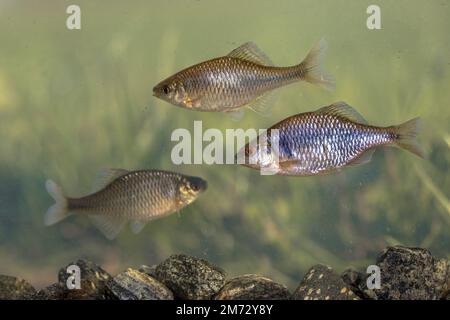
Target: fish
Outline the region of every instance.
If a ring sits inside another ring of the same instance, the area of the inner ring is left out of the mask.
[[[310,176],[335,172],[345,167],[361,165],[370,162],[375,149],[380,146],[396,146],[407,150],[424,159],[424,153],[418,143],[416,138],[420,130],[420,118],[415,118],[399,125],[384,127],[372,126],[352,107],[344,102],[337,102],[312,112],[301,113],[287,118],[270,127],[266,132],[248,143],[237,152],[236,157],[238,163],[250,168],[270,170],[273,174],[291,176]]]
[[[189,67],[173,75],[157,84],[153,89],[153,95],[176,106],[192,110],[208,112],[238,112],[244,105],[256,112],[267,116],[274,100],[273,89],[295,82],[304,81],[319,85],[332,91],[335,87],[335,79],[323,70],[322,65],[327,43],[322,38],[311,50],[303,61],[295,66],[285,67],[276,67],[262,50],[258,48],[253,42],[248,42],[235,49],[225,56],[209,60]]]
[[[163,217],[180,210],[195,201],[199,195],[207,189],[207,182],[201,178],[163,170],[141,170],[131,171],[123,169],[105,169],[100,172],[94,185],[92,193],[80,198],[66,197],[59,186],[52,180],[47,180],[45,185],[48,192],[55,202],[47,211],[44,217],[44,224],[48,226],[53,225],[74,213],[88,216],[96,227],[110,240],[117,237],[124,225],[128,222],[133,233],[138,234],[149,221]]]

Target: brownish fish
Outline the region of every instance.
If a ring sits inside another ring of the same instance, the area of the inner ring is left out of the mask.
[[[46,189],[56,202],[47,212],[44,219],[45,225],[52,225],[67,217],[71,213],[76,213],[89,215],[93,222],[108,239],[112,239],[116,237],[126,222],[131,220],[130,227],[134,233],[140,232],[147,222],[159,218],[166,216],[179,210],[191,203],[207,188],[207,182],[200,178],[188,176],[173,172],[158,170],[149,170],[129,171],[122,169],[110,169],[101,173],[95,187],[96,191],[89,195],[79,198],[69,198],[64,196],[60,188],[52,180],[47,180]]]
[[[253,142],[248,144],[238,152],[237,156],[239,163],[257,169],[266,169],[280,175],[306,176],[329,173],[347,166],[363,164],[369,162],[376,147],[381,146],[398,146],[423,158],[423,154],[416,140],[416,136],[419,130],[419,118],[415,118],[400,125],[384,127],[370,126],[355,109],[343,102],[339,102],[322,108],[316,111],[298,114],[281,121],[268,129],[267,134],[259,136],[259,143]]]
[[[327,43],[322,39],[309,53],[305,59],[299,64],[291,67],[275,67],[268,57],[253,43],[246,43],[225,56],[206,61],[187,68],[161,82],[152,89],[155,96],[177,106],[198,111],[223,112],[235,111],[243,106],[247,106],[255,111],[266,113],[267,108],[271,106],[268,93],[274,89],[288,84],[303,80],[332,90],[335,86],[333,78],[325,73],[322,69],[322,62]]]

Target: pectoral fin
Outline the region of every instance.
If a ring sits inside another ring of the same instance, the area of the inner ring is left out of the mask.
[[[285,161],[279,162],[279,168],[280,168],[282,172],[290,172],[295,173],[299,168],[299,161],[297,160],[289,160]]]

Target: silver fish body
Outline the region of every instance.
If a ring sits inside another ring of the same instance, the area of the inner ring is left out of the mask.
[[[288,118],[269,128],[266,135],[260,137],[259,144],[248,144],[240,151],[242,159],[246,161],[245,165],[256,169],[271,168],[279,175],[305,176],[329,173],[350,165],[357,165],[369,162],[375,147],[386,145],[396,145],[406,149],[420,156],[422,153],[415,140],[418,129],[418,119],[414,119],[398,126],[380,127],[368,125],[362,117],[351,107],[344,103],[337,103],[314,112],[303,113]]]
[[[280,68],[276,67],[259,65],[254,62],[232,57],[220,57],[191,67],[176,74],[170,79],[164,82],[180,83],[179,90],[174,89],[175,95],[172,102],[179,106],[200,111],[229,111],[247,104],[268,91],[298,80],[297,79],[301,78],[304,71],[300,68],[292,67]],[[156,87],[155,92],[165,90]]]
[[[257,110],[263,99],[259,99],[272,90],[296,81],[304,80],[330,88],[334,87],[334,80],[323,72],[321,68],[321,61],[326,45],[325,41],[320,41],[311,51],[302,63],[291,67],[275,67],[267,56],[252,43],[247,43],[236,49],[226,56],[209,60],[187,68],[164,80],[154,87],[153,92],[155,96],[180,107],[201,111],[226,112],[233,111],[246,105]]]

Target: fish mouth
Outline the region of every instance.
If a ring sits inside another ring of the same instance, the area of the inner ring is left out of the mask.
[[[152,96],[157,97],[158,97],[157,90],[158,92],[158,86],[154,86],[156,87],[153,87],[152,92]]]
[[[208,187],[208,182],[206,180],[200,179],[201,183],[200,181],[201,185],[201,189],[202,191],[206,191]]]
[[[202,180],[202,189],[201,187],[202,191],[206,191],[208,188],[208,184],[206,180]]]
[[[189,182],[194,191],[199,192],[203,192],[208,189],[208,185],[207,181],[199,177],[190,177]]]

